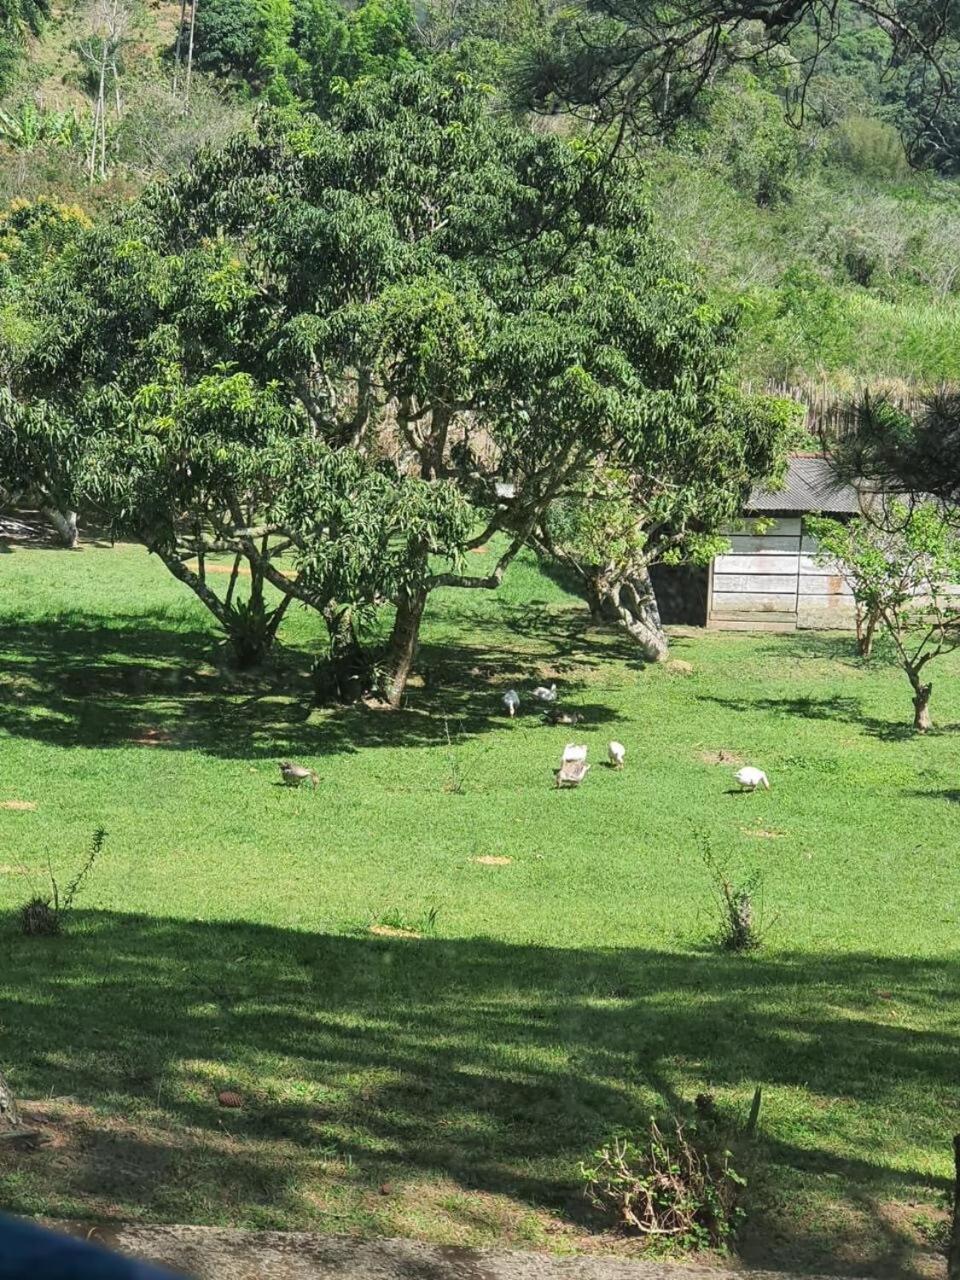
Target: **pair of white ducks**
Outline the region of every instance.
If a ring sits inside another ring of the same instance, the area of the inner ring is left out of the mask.
[[[538,703],[550,705],[557,702],[558,696],[557,684],[553,683],[549,686],[538,686],[532,690],[532,696]],[[520,694],[516,689],[512,688],[505,692],[502,698],[502,704],[506,713],[512,718],[516,715],[520,707]]]
[[[590,766],[587,762],[588,746],[569,743],[565,747],[559,769],[556,774],[558,787],[575,787],[583,780]],[[624,765],[626,749],[623,744],[612,740],[608,745],[608,761],[614,769],[622,769]]]

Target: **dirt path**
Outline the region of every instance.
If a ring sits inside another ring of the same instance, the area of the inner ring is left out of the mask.
[[[401,1239],[369,1241],[313,1233],[234,1230],[186,1226],[92,1228],[87,1223],[69,1228],[72,1232],[122,1252],[164,1265],[197,1280],[802,1280],[780,1272],[739,1271],[695,1265],[590,1257],[558,1258],[542,1254],[429,1245]]]

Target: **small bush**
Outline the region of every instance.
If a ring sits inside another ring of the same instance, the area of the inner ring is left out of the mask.
[[[36,895],[19,910],[19,928],[25,936],[56,936],[62,933],[64,920],[72,909],[76,896],[103,849],[107,833],[103,828],[98,828],[93,835],[87,856],[61,897],[59,886],[51,866],[48,862],[48,872],[51,888],[50,896]]]
[[[722,919],[717,941],[724,949],[736,952],[744,952],[757,949],[761,944],[761,937],[758,929],[754,901],[761,886],[759,874],[755,873],[743,884],[738,886],[723,878],[718,881],[722,904]]]
[[[590,1165],[580,1165],[588,1199],[602,1211],[614,1214],[621,1229],[652,1238],[666,1238],[684,1249],[723,1248],[729,1241],[744,1214],[737,1201],[746,1180],[732,1167],[732,1153],[723,1146],[711,1098],[701,1097],[699,1120],[687,1128],[675,1115],[661,1127],[651,1118],[648,1136],[640,1143],[620,1137],[598,1151]]]
[[[715,882],[720,919],[715,941],[723,950],[745,954],[761,947],[765,930],[763,924],[763,879],[759,871],[753,871],[740,883],[732,881],[726,870],[718,865],[708,840],[700,842],[703,859]]]

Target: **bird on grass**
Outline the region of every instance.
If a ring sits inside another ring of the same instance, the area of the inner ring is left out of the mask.
[[[554,725],[575,725],[581,722],[584,718],[581,713],[561,710],[560,708],[552,707],[545,714],[544,719],[546,723]]]
[[[624,768],[625,755],[626,749],[623,744],[616,741],[610,741],[608,744],[608,760],[611,767],[618,770]]]
[[[556,787],[561,788],[572,788],[578,786],[584,779],[590,767],[586,760],[587,754],[587,746],[569,743],[565,746],[559,770],[555,770],[556,778]]]
[[[582,782],[591,766],[586,761],[574,761],[562,765],[560,769],[556,771],[556,784],[558,788],[574,788]]]
[[[553,682],[549,687],[543,686],[539,686],[533,689],[532,693],[532,697],[542,703],[553,703],[557,701],[558,697],[557,685]]]
[[[768,790],[770,785],[765,773],[755,767],[747,766],[736,772],[735,778],[742,791],[754,791],[759,787]]]
[[[502,704],[507,715],[513,718],[519,709],[520,703],[520,697],[516,690],[511,688],[505,692],[502,698]]]
[[[289,761],[285,761],[278,764],[285,786],[298,787],[304,782],[309,780],[315,790],[319,781],[318,775],[315,770],[306,767]]]

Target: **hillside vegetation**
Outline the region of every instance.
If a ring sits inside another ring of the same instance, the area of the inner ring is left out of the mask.
[[[960,189],[951,155],[921,156],[927,167],[910,168],[898,133],[907,110],[897,76],[887,72],[877,33],[854,25],[823,54],[807,91],[802,124],[795,103],[804,45],[769,65],[730,69],[699,99],[694,115],[660,143],[638,143],[648,176],[650,206],[657,220],[721,297],[741,305],[743,377],[756,382],[823,382],[842,393],[868,380],[931,385],[960,376]],[[436,57],[450,57],[502,86],[497,109],[507,110],[511,66],[550,13],[526,0],[498,8],[482,0],[460,6],[441,0],[414,9],[404,0],[370,0],[347,11],[334,0],[201,0],[197,12],[189,100],[184,92],[185,34],[177,93],[175,54],[181,7],[175,0],[68,0],[48,15],[40,4],[23,5],[18,31],[0,53],[0,83],[7,87],[0,111],[0,200],[46,194],[96,213],[133,194],[158,175],[180,168],[201,145],[222,143],[265,105],[284,113],[325,109],[343,85]],[[114,49],[108,82],[103,172],[89,178],[99,50]],[[578,130],[580,123],[554,114],[539,127]]]

